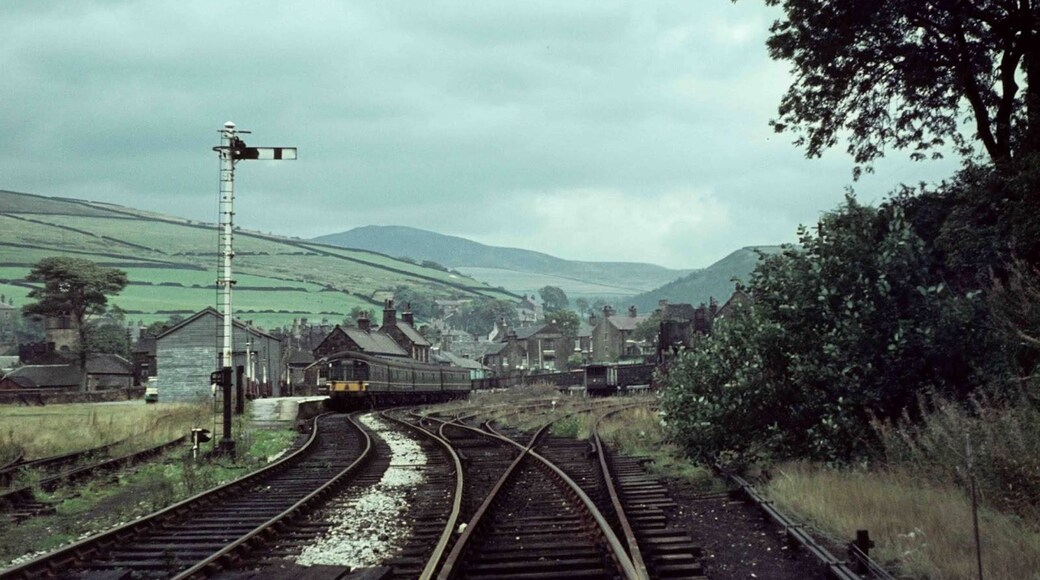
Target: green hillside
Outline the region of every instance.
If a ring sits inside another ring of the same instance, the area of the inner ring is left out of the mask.
[[[657,308],[661,299],[665,299],[672,303],[688,303],[696,306],[702,303],[707,303],[713,296],[721,305],[732,295],[734,288],[733,278],[746,280],[748,275],[758,263],[759,258],[756,250],[768,254],[780,252],[780,246],[759,246],[741,248],[708,267],[694,272],[680,279],[634,297],[630,302],[643,312],[649,312]]]
[[[350,248],[360,248],[395,256],[405,256],[420,260],[434,261],[495,286],[507,287],[514,291],[530,294],[547,285],[560,287],[572,298],[584,296],[631,296],[654,288],[688,274],[691,270],[677,270],[647,263],[621,262],[587,262],[567,260],[531,250],[490,246],[462,238],[404,226],[363,226],[345,232],[318,237],[317,241]]]
[[[0,191],[0,291],[21,305],[31,285],[24,280],[32,265],[42,258],[57,255],[81,257],[125,270],[132,283],[111,302],[126,311],[131,320],[151,321],[165,319],[172,313],[191,313],[216,304],[217,226],[111,204]],[[274,236],[238,229],[235,236],[235,310],[237,315],[271,329],[299,317],[341,321],[354,306],[377,309],[396,286],[420,287],[424,293],[442,298],[487,296],[510,299],[516,296],[463,275],[427,268],[370,251],[345,249],[316,242]]]

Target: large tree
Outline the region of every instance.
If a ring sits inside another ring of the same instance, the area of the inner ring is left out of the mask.
[[[41,260],[34,266],[27,277],[26,281],[42,283],[42,287],[35,288],[28,293],[28,297],[37,301],[23,306],[23,315],[59,316],[68,313],[78,329],[78,351],[81,370],[85,371],[89,350],[87,317],[105,312],[109,295],[118,294],[128,283],[127,274],[120,270],[101,266],[89,260],[79,258],[59,257],[49,257]]]
[[[779,118],[773,122],[775,130],[792,132],[809,157],[817,157],[847,136],[848,150],[857,163],[856,174],[884,154],[886,148],[908,149],[915,160],[937,155],[949,145],[966,155],[980,142],[989,158],[999,165],[1021,155],[1040,151],[1040,3],[1030,0],[765,0],[767,5],[783,7],[784,17],[774,22],[768,44],[772,58],[791,62],[795,79],[779,105]],[[966,137],[961,129],[967,120],[975,135]]]
[[[543,303],[543,307],[546,312],[569,308],[569,299],[563,290],[554,286],[544,286],[538,291]]]

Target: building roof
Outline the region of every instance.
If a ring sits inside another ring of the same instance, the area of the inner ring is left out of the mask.
[[[463,368],[479,370],[486,370],[487,368],[478,361],[458,356],[453,353],[443,351],[434,357],[441,360],[449,364]]]
[[[156,336],[156,340],[162,338],[174,332],[178,331],[184,327],[207,315],[215,316],[218,320],[223,321],[223,315],[213,307],[206,307],[206,308],[181,321],[175,325],[166,329]],[[251,334],[271,339],[277,341],[281,340],[272,335],[254,326],[250,326],[239,320],[235,319],[231,322],[234,326]]]
[[[629,331],[634,330],[640,323],[649,318],[649,316],[614,315],[607,318],[607,322],[616,327],[617,329]]]
[[[499,342],[497,343],[489,343],[487,347],[484,352],[484,356],[491,355],[495,355],[501,353],[509,344],[505,342]]]
[[[79,386],[82,381],[82,374],[75,364],[59,364],[57,365],[25,365],[8,373],[4,378],[12,381],[26,388],[38,388]]]
[[[412,326],[402,321],[398,321],[396,325],[403,333],[414,345],[421,346],[431,346],[431,343],[420,333]]]
[[[579,338],[590,337],[592,334],[594,326],[584,321],[580,321],[579,323],[577,335]]]
[[[696,310],[691,304],[685,303],[681,303],[679,304],[665,304],[661,314],[662,319],[669,320],[694,320]]]
[[[544,323],[542,324],[538,324],[522,327],[515,329],[516,338],[520,340],[524,340],[529,338],[540,332],[548,326],[550,325]]]
[[[366,331],[352,327],[343,328],[337,325],[322,343],[338,331],[343,333],[355,343],[366,354],[390,356],[408,356],[407,352],[388,335],[377,330]]]
[[[87,361],[87,370],[88,374],[127,375],[131,375],[133,370],[133,365],[123,357],[115,354],[96,354],[89,357]]]

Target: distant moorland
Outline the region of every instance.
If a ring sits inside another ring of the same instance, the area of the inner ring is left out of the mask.
[[[125,311],[129,320],[160,321],[175,313],[187,314],[216,304],[217,239],[216,225],[105,203],[0,191],[0,292],[21,305],[32,285],[24,280],[33,264],[42,258],[57,255],[85,258],[127,271],[131,284],[110,302]],[[491,287],[466,276],[410,263],[371,251],[356,250],[236,229],[234,266],[236,315],[269,328],[290,323],[293,318],[342,320],[353,307],[376,308],[396,287],[422,288],[425,294],[437,297],[473,297],[516,298],[511,292]]]

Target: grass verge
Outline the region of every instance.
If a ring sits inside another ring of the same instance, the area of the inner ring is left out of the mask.
[[[977,577],[970,499],[964,490],[953,486],[922,482],[919,478],[903,470],[867,471],[829,468],[811,464],[786,464],[774,470],[774,477],[764,491],[780,510],[805,520],[836,542],[845,543],[854,538],[857,529],[868,529],[876,544],[872,557],[911,578],[971,579]],[[1040,577],[1040,529],[1021,518],[984,508],[979,512],[984,577],[988,579],[1021,580]]]

